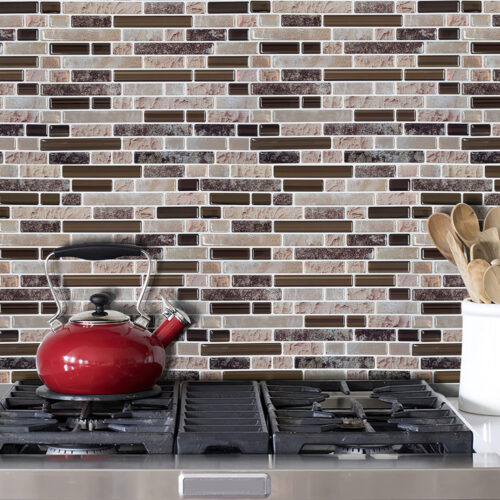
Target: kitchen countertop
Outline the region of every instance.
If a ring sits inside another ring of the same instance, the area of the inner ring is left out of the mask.
[[[265,476],[270,483],[270,495],[257,497],[241,496],[237,498],[268,498],[272,500],[427,500],[445,500],[500,499],[500,418],[459,413],[473,431],[475,455],[468,456],[400,456],[396,459],[384,455],[377,458],[355,457],[346,454],[341,458],[333,456],[209,455],[89,456],[85,457],[0,455],[0,500],[120,500],[209,498],[204,496],[181,496],[183,480],[205,475],[226,480],[231,479],[231,474],[240,477]],[[445,394],[452,405],[457,406],[457,384],[441,384],[434,389]],[[8,390],[10,384],[0,384],[0,397]],[[217,495],[218,500],[237,497]]]

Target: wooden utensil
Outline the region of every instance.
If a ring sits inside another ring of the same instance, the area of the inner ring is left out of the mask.
[[[483,283],[485,291],[488,297],[496,304],[500,304],[500,265],[491,265],[485,272],[483,279]]]
[[[480,233],[476,245],[479,244],[482,252],[487,256],[486,260],[490,263],[494,260],[500,258],[500,239],[497,227],[493,227]]]
[[[427,230],[435,246],[444,257],[453,264],[456,265],[455,261],[447,240],[447,233],[453,230],[450,217],[446,214],[440,213],[434,213],[427,220]]]
[[[455,205],[452,211],[451,216],[452,227],[453,227],[460,240],[469,248],[476,242],[479,237],[480,231],[478,218],[473,210],[469,205],[462,203]]]
[[[471,260],[480,259],[484,259],[482,260],[488,261],[489,258],[482,245],[478,242],[471,246],[470,251]]]
[[[451,231],[447,233],[446,239],[453,255],[454,260],[457,267],[461,275],[468,292],[471,298],[475,302],[480,302],[479,297],[475,290],[470,283],[469,275],[467,266],[468,264],[464,254],[462,246]]]
[[[489,228],[495,227],[500,230],[500,207],[496,207],[489,210],[484,220],[484,230],[491,229]]]
[[[467,265],[471,286],[475,291],[482,302],[489,304],[491,301],[488,297],[484,289],[483,281],[483,277],[486,271],[490,266],[486,260],[480,259],[474,259]]]

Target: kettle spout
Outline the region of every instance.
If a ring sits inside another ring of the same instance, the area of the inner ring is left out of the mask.
[[[162,297],[164,304],[164,308],[163,315],[165,319],[153,333],[152,335],[158,339],[164,347],[165,347],[177,337],[185,328],[191,324],[191,320],[186,313],[175,307]]]

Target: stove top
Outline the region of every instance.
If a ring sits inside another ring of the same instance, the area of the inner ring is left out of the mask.
[[[473,435],[449,404],[424,381],[369,381],[261,382],[261,388],[269,417],[274,454],[306,453],[337,454],[432,454],[442,455],[455,453],[472,454]]]
[[[177,410],[178,383],[163,385],[153,392],[153,396],[127,400],[109,398],[81,401],[79,397],[72,400],[67,397],[62,400],[41,397],[40,385],[35,383],[21,382],[14,385],[0,404],[0,454],[103,454],[172,453]]]
[[[71,395],[57,401],[36,383],[17,382],[0,403],[0,454],[59,454],[63,455],[104,454],[128,455],[151,454],[276,454],[327,455],[339,457],[377,455],[472,455],[472,433],[442,396],[434,391],[425,381],[292,381],[188,382],[164,384],[151,394],[131,400],[117,400],[113,397],[72,400]]]

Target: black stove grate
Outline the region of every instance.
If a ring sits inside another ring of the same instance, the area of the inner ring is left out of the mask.
[[[94,450],[100,447],[112,447],[116,453],[172,453],[176,420],[178,392],[179,388],[178,383],[161,385],[161,392],[155,397],[137,399],[130,401],[54,401],[43,399],[36,394],[36,389],[41,385],[33,382],[16,382],[0,404],[0,453],[43,453],[49,448],[76,450],[81,449]]]
[[[274,454],[323,453],[341,454],[346,453],[406,453],[449,454],[453,453],[472,454],[472,432],[467,428],[449,405],[424,380],[407,381],[276,381],[260,383],[271,427]]]
[[[258,382],[190,382],[182,382],[179,424],[177,439],[177,454],[229,453],[260,454],[268,453],[269,441],[269,436],[260,397]]]

